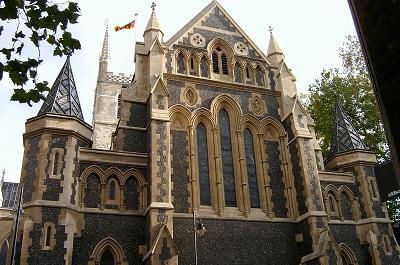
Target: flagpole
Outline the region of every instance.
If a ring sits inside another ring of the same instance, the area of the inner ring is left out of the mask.
[[[135,13],[135,25],[136,23],[134,30],[135,34],[134,32],[134,52],[133,50],[134,54],[133,52],[134,60],[135,60],[136,49],[137,35],[137,31],[138,21],[137,16],[138,18],[138,13]],[[134,66],[134,70],[133,74],[134,74],[136,70],[135,67],[136,69],[135,63],[133,64]]]

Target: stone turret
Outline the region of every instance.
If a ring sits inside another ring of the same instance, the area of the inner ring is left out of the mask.
[[[23,208],[26,217],[20,224],[24,231],[21,246],[21,264],[28,264],[26,251],[30,249],[33,253],[38,253],[44,250],[44,259],[52,260],[53,264],[72,264],[72,250],[74,235],[77,230],[76,224],[78,221],[72,216],[76,213],[68,209],[77,207],[80,197],[78,152],[80,147],[90,147],[92,132],[90,126],[84,122],[78,95],[72,72],[69,55],[39,112],[37,117],[29,119],[26,123],[24,137],[24,156],[21,175],[21,185],[24,189],[23,198]],[[34,235],[38,243],[33,243],[30,234]],[[61,259],[56,257],[58,253],[67,253],[61,255]],[[56,242],[56,238],[62,238],[62,242]]]

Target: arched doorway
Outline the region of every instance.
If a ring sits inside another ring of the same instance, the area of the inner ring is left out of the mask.
[[[105,251],[104,252],[101,257],[100,264],[101,265],[115,265],[115,261],[113,253],[108,249]]]
[[[127,258],[124,253],[122,246],[114,239],[109,237],[100,241],[95,247],[89,259],[88,265],[128,265]]]

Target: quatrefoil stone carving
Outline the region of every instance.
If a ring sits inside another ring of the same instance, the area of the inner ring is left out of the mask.
[[[249,51],[248,46],[242,42],[237,42],[236,44],[235,42],[234,48],[236,53],[240,55],[248,55]]]
[[[196,47],[204,47],[206,46],[206,42],[204,38],[204,37],[197,33],[196,33],[192,35],[190,39],[191,44]]]

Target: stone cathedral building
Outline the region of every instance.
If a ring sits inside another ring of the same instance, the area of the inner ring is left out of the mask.
[[[400,263],[399,252],[385,208],[380,201],[373,169],[376,162],[375,155],[366,149],[340,104],[336,107],[335,124],[330,156],[324,160],[314,132],[315,124],[297,99],[296,79],[285,62],[284,54],[271,33],[268,49],[259,49],[217,1],[213,1],[169,40],[165,40],[154,8],[144,33],[144,41],[135,43],[135,72],[133,76],[114,74],[108,71],[109,49],[109,35],[106,29],[99,65],[99,71],[95,94],[92,127],[84,121],[69,59],[65,63],[38,115],[27,121],[24,142],[25,150],[20,185],[23,189],[23,213],[18,230],[16,245],[16,264],[43,265],[63,264],[78,265],[194,264],[193,226],[192,215],[194,210],[208,231],[198,239],[198,265],[228,265],[283,264],[393,265]],[[12,245],[12,230],[0,236],[0,244]],[[12,252],[9,248],[7,259],[9,264]]]

